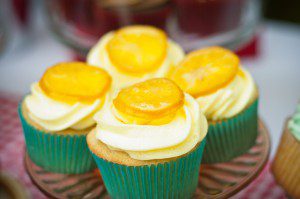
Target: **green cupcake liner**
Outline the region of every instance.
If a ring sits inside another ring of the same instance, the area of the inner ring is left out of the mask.
[[[154,165],[136,166],[129,166],[113,163],[105,160],[92,153],[96,163],[100,171],[104,183],[109,195],[113,198],[139,198],[144,199],[151,198],[191,198],[193,195],[197,187],[199,175],[199,170],[206,139],[204,139],[196,149],[184,156],[166,163]]]
[[[212,163],[225,162],[230,160],[247,152],[255,143],[258,133],[258,100],[255,100],[249,107],[239,114],[232,118],[214,124],[210,124],[209,127],[207,137],[207,145],[204,151],[203,158],[203,163]]]
[[[48,171],[52,172],[69,174],[73,174],[84,173],[93,169],[97,167],[96,166],[90,153],[87,146],[86,139],[86,135],[60,135],[53,133],[48,133],[37,129],[29,124],[23,116],[20,102],[18,110],[23,129],[26,144],[27,152],[31,160],[37,165]]]

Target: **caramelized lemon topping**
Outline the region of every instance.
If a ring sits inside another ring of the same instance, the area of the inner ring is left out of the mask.
[[[117,97],[113,100],[113,104],[115,109],[122,118],[133,123],[142,124],[148,123],[154,120],[157,121],[151,124],[159,124],[166,123],[172,119],[179,109],[183,107],[184,101],[184,94],[182,90],[172,81],[168,79],[164,78],[155,78],[133,85],[122,90],[118,93]]]
[[[162,63],[167,53],[167,37],[163,31],[154,27],[148,26],[137,25],[135,26],[129,26],[121,29],[117,31],[113,37],[108,43],[106,47],[108,52],[109,57],[113,64],[121,71],[126,73],[130,73],[141,74],[153,71],[157,69]]]
[[[239,64],[239,58],[235,54],[228,50],[220,47],[209,47],[189,53],[183,61],[176,67],[170,73],[169,77],[174,81],[186,92],[190,94],[195,97],[203,96],[210,94],[223,87],[224,87],[234,79],[238,72]]]
[[[48,68],[39,82],[40,87],[47,96],[53,99],[70,104],[73,104],[77,102],[88,103],[93,103],[97,99],[103,96],[109,88],[111,84],[111,78],[108,73],[104,70],[100,68],[88,65],[84,63],[80,62],[71,62],[67,63],[60,63],[49,68]]]

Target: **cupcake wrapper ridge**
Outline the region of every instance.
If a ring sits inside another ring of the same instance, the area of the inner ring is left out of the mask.
[[[151,198],[191,198],[193,195],[197,187],[199,175],[199,170],[203,152],[206,140],[204,139],[197,148],[190,153],[184,156],[166,163],[154,165],[136,166],[129,166],[113,163],[105,160],[92,153],[96,163],[99,169],[106,188],[109,194],[113,198],[140,198],[144,199]]]
[[[239,114],[229,119],[209,125],[207,137],[207,145],[204,151],[203,158],[203,163],[212,163],[225,162],[245,153],[254,145],[258,134],[258,100],[255,100],[249,107]]]
[[[96,166],[90,153],[89,152],[86,141],[86,135],[60,135],[53,133],[48,133],[37,129],[28,123],[23,116],[20,103],[18,111],[22,125],[26,144],[27,152],[31,160],[37,165],[48,171],[58,173],[73,174],[84,173],[93,169],[97,167]]]

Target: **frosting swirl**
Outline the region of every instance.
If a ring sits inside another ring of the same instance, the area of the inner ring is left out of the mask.
[[[201,108],[208,120],[212,120],[214,121],[232,117],[242,111],[246,107],[254,101],[257,96],[257,90],[253,79],[247,70],[241,67],[240,68],[235,78],[226,86],[222,88],[211,94],[203,96],[196,98]]]
[[[291,132],[298,141],[300,141],[300,104],[298,104],[297,107],[296,112],[291,119],[288,124],[288,126]]]
[[[85,104],[78,102],[72,105],[62,102],[54,100],[47,96],[40,87],[38,82],[31,85],[31,94],[25,97],[24,102],[28,110],[28,114],[29,118],[45,129],[49,131],[60,131],[65,129],[70,128],[77,130],[85,129],[95,124],[95,122],[93,119],[94,114],[101,108],[105,100],[105,97],[96,100],[90,104]]]
[[[166,56],[159,67],[154,71],[138,75],[134,74],[125,73],[121,71],[114,65],[110,59],[106,46],[116,33],[114,32],[110,32],[103,36],[99,41],[90,51],[87,57],[87,62],[92,65],[98,66],[106,70],[112,76],[114,80],[118,80],[113,82],[113,88],[122,88],[144,80],[156,77],[163,77],[169,70],[173,66],[180,62],[184,57],[184,53],[181,47],[177,44],[171,40],[167,40],[167,52]]]
[[[191,150],[206,136],[207,130],[207,122],[205,117],[201,112],[198,103],[189,95],[185,93],[185,99],[183,107],[179,109],[172,120],[166,124],[156,125],[141,125],[126,123],[124,123],[117,118],[123,117],[114,111],[113,103],[106,103],[101,111],[94,116],[98,124],[96,128],[96,137],[101,141],[107,145],[113,150],[120,150],[126,152],[132,159],[145,160],[162,159],[176,157],[185,154]]]

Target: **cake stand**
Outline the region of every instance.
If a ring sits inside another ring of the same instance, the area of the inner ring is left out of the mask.
[[[257,177],[263,169],[267,162],[269,156],[270,146],[270,140],[269,133],[264,123],[260,119],[259,124],[259,133],[255,145],[246,153],[228,162],[213,164],[203,164],[200,169],[199,182],[197,189],[195,193],[195,198],[227,198],[237,193],[243,189]],[[98,170],[83,174],[79,174],[73,175],[52,173],[44,170],[32,162],[27,153],[25,156],[25,163],[26,169],[33,183],[48,196],[55,198],[82,198],[86,199],[95,198],[110,198],[104,186]]]

